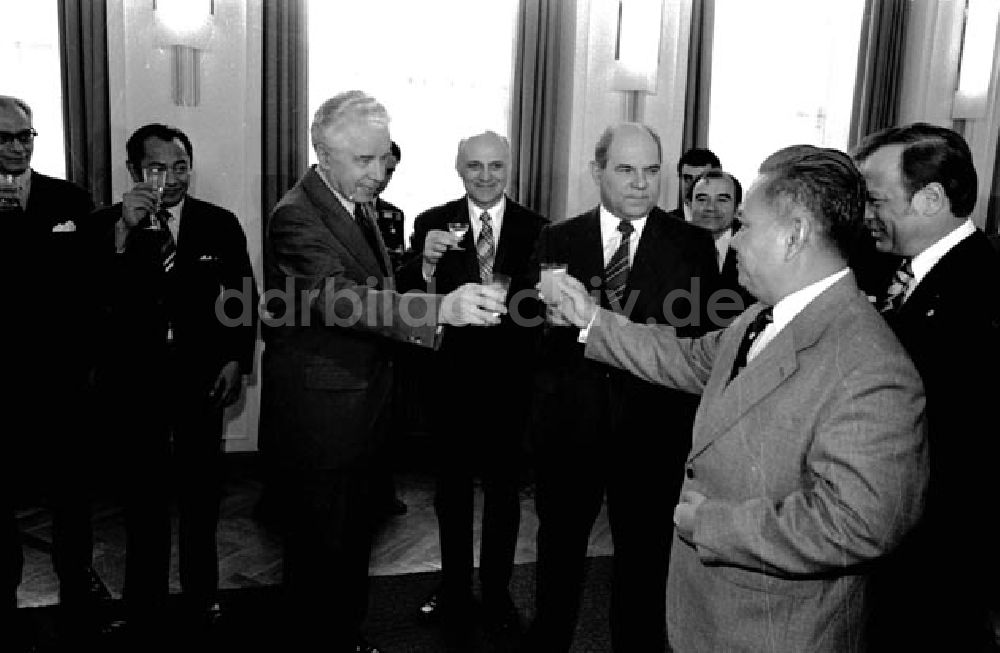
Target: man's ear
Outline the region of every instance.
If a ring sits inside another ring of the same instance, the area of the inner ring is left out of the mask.
[[[589,165],[591,174],[593,179],[598,186],[600,186],[601,179],[600,178],[601,173],[601,169],[596,161],[591,161]]]
[[[935,215],[946,207],[947,197],[942,185],[938,182],[932,182],[915,192],[910,202],[913,209],[920,215]]]
[[[134,183],[139,183],[143,181],[142,171],[136,169],[136,168],[131,161],[127,161],[126,166]]]
[[[788,223],[786,227],[785,242],[785,259],[789,260],[795,257],[806,245],[811,237],[811,232],[813,228],[813,224],[811,219],[800,211],[796,210],[788,219]]]

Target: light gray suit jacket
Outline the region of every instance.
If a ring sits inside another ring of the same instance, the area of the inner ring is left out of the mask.
[[[647,380],[701,394],[683,488],[698,491],[708,498],[696,511],[693,545],[674,536],[668,581],[667,614],[671,646],[680,653],[695,651],[841,652],[863,650],[864,592],[869,566],[896,546],[921,515],[928,471],[923,385],[909,358],[849,274],[815,298],[727,385],[736,350],[750,320],[762,307],[752,306],[729,327],[697,339],[677,339],[669,327],[625,324],[611,313],[602,312],[589,333],[585,355],[623,368]]]

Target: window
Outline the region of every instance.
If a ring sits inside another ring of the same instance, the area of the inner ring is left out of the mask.
[[[846,150],[850,127],[864,0],[829,0],[825,2],[803,2],[799,0],[716,0],[712,63],[709,146],[720,158],[725,169],[738,177],[746,188],[755,177],[759,165],[769,154],[790,144],[809,144]]]
[[[420,212],[462,195],[465,191],[455,170],[455,155],[459,139],[487,129],[508,135],[517,1],[473,2],[466,0],[437,0],[428,3],[409,0],[368,0],[354,3],[311,0],[308,5],[309,43],[309,95],[310,117],[324,100],[345,90],[361,89],[377,98],[389,110],[391,135],[401,148],[402,160],[384,196],[405,211],[407,235],[412,229],[412,221]]]
[[[58,178],[65,178],[65,152],[61,92],[61,80],[57,4],[56,0],[0,0],[0,14],[3,18],[4,28],[0,33],[0,61],[3,67],[3,82],[0,93],[21,98],[31,106],[33,114],[33,124],[39,135],[36,139],[31,165],[33,169]]]

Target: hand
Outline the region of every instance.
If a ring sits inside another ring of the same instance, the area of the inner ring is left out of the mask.
[[[581,282],[566,273],[553,276],[553,282],[557,288],[556,297],[542,297],[547,305],[546,313],[548,321],[552,324],[560,326],[575,326],[582,329],[591,323],[597,311],[597,305]]]
[[[455,326],[475,325],[484,326],[499,324],[500,315],[506,312],[506,308],[504,304],[504,290],[497,286],[490,286],[468,283],[453,291],[444,297],[439,310],[438,322]]]
[[[445,252],[451,247],[457,244],[458,240],[451,232],[444,230],[429,230],[425,237],[423,253],[423,258],[425,270],[429,265],[431,274]]]
[[[673,517],[674,525],[679,536],[688,543],[693,544],[693,536],[695,524],[695,514],[699,505],[705,501],[706,497],[702,494],[696,491],[690,490],[686,490],[681,493],[680,501],[675,508]]]
[[[213,407],[226,407],[233,404],[238,399],[242,385],[242,378],[240,372],[238,363],[234,361],[229,361],[224,365],[215,381],[209,394]]]
[[[132,228],[154,212],[156,204],[156,192],[150,183],[139,182],[123,195],[122,210],[122,216],[127,227]]]

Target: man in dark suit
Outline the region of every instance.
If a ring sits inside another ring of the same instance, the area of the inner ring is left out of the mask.
[[[262,448],[280,470],[281,494],[287,502],[283,579],[287,597],[287,631],[281,645],[310,650],[319,642],[333,653],[378,650],[363,640],[360,630],[367,608],[367,577],[373,522],[373,463],[384,439],[393,374],[393,342],[435,347],[443,325],[495,325],[504,309],[501,291],[477,284],[466,284],[446,295],[397,293],[387,251],[365,206],[373,201],[391,156],[387,114],[380,102],[360,91],[348,91],[325,101],[315,113],[310,135],[319,161],[278,203],[268,223],[264,255],[267,309],[263,366]]]
[[[404,231],[405,227],[405,217],[403,211],[395,205],[385,200],[381,196],[391,180],[396,168],[401,161],[401,150],[396,142],[392,140],[391,147],[391,157],[386,168],[385,177],[379,188],[374,205],[378,226],[384,243],[390,255],[390,261],[395,271],[402,264],[405,247]]]
[[[742,186],[736,177],[720,170],[712,169],[701,174],[692,185],[690,204],[692,216],[691,224],[704,229],[710,233],[714,239],[721,279],[721,288],[727,292],[717,296],[727,309],[724,314],[728,323],[757,300],[738,282],[737,254],[731,243],[740,226],[736,216],[743,199]]]
[[[120,488],[126,503],[127,562],[123,595],[128,613],[130,634],[151,647],[161,639],[162,617],[168,589],[171,544],[170,505],[173,469],[177,471],[180,571],[186,616],[193,628],[209,627],[220,615],[217,599],[218,569],[216,534],[222,483],[223,410],[239,398],[243,374],[251,373],[254,355],[255,315],[256,289],[243,230],[233,213],[188,194],[194,155],[190,138],[176,128],[154,123],[140,127],[127,139],[127,166],[134,184],[120,202],[91,216],[102,293],[107,295],[104,351],[97,379],[104,401],[104,414],[114,436],[124,477]],[[223,298],[230,293],[242,297],[243,315],[228,316]],[[165,171],[163,185],[144,180],[151,170]]]
[[[976,201],[977,177],[969,147],[960,135],[947,128],[918,123],[883,130],[867,137],[853,153],[868,184],[871,229],[879,250],[903,257],[897,274],[878,296],[879,307],[917,366],[926,387],[931,464],[927,510],[921,523],[897,557],[875,599],[885,619],[875,625],[873,644],[891,650],[997,651],[987,614],[991,601],[996,605],[1000,588],[996,516],[1000,511],[1000,493],[995,466],[1000,456],[1000,435],[988,424],[995,423],[996,381],[978,380],[1000,368],[1000,296],[995,287],[1000,275],[1000,258],[970,217]]]
[[[868,611],[864,595],[873,566],[896,547],[921,516],[928,474],[924,392],[918,373],[901,345],[859,290],[846,261],[864,226],[864,182],[848,156],[840,151],[803,145],[786,148],[766,159],[747,197],[741,231],[736,235],[741,281],[761,300],[728,327],[691,340],[666,327],[632,322],[598,307],[580,282],[564,276],[550,299],[554,317],[584,329],[587,358],[614,365],[649,381],[701,395],[690,453],[686,455],[683,490],[673,513],[675,526],[667,594],[667,618],[672,650],[687,653],[746,651],[837,653],[867,650],[863,638]]]
[[[60,603],[68,625],[83,625],[98,598],[108,595],[91,567],[92,545],[89,498],[92,484],[91,452],[95,443],[80,434],[86,431],[86,384],[93,361],[90,339],[93,318],[83,292],[66,293],[57,303],[44,290],[64,285],[67,279],[85,279],[84,250],[78,229],[93,207],[89,194],[72,183],[43,175],[30,167],[35,139],[31,108],[20,99],[0,95],[0,173],[14,177],[2,215],[4,224],[3,275],[8,281],[6,304],[13,312],[5,327],[5,340],[12,345],[8,353],[8,377],[13,381],[8,392],[9,421],[17,430],[10,435],[2,467],[5,519],[10,521],[10,536],[3,538],[4,609],[16,607],[16,590],[21,578],[22,557],[13,510],[23,501],[42,499],[52,511],[53,525],[52,560],[59,582]]]
[[[518,532],[520,509],[518,488],[522,466],[522,444],[528,413],[534,332],[522,320],[528,301],[513,305],[499,328],[449,333],[434,361],[436,430],[438,471],[435,501],[442,556],[442,585],[420,609],[423,616],[447,617],[447,626],[467,626],[472,602],[474,477],[480,476],[485,500],[480,561],[480,576],[487,625],[510,630],[517,626],[517,615],[508,592]],[[449,292],[465,283],[491,283],[493,275],[501,274],[511,278],[510,300],[532,284],[531,258],[538,235],[547,220],[505,196],[511,156],[507,139],[490,131],[460,141],[455,165],[467,192],[464,196],[418,215],[412,240],[413,250],[423,253],[400,271],[400,286]],[[460,242],[447,229],[454,221],[471,226]]]
[[[676,165],[676,171],[679,184],[678,201],[678,207],[666,213],[669,217],[686,222],[690,222],[692,218],[691,207],[691,192],[694,182],[700,175],[709,170],[721,170],[720,160],[712,151],[705,148],[691,148],[683,153]]]
[[[550,328],[542,345],[535,391],[538,413],[532,428],[537,475],[536,504],[539,519],[536,618],[529,632],[529,650],[550,653],[569,650],[579,608],[589,534],[606,494],[614,546],[614,576],[611,601],[612,635],[615,651],[663,651],[665,646],[664,603],[671,523],[655,516],[677,500],[685,455],[689,447],[696,399],[680,392],[658,388],[602,364],[585,360],[577,328]],[[719,282],[712,237],[705,231],[668,217],[655,206],[659,196],[662,152],[658,136],[644,125],[626,124],[606,129],[598,141],[590,171],[600,189],[601,205],[583,214],[543,229],[537,249],[538,262],[568,264],[568,274],[586,280],[601,297],[601,303],[641,322],[672,324],[683,334],[698,335],[713,327],[707,305]],[[665,424],[664,437],[649,438],[648,424]]]

